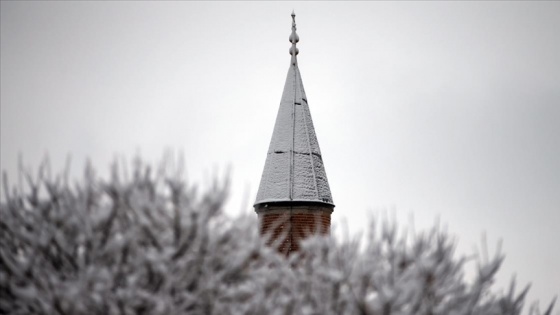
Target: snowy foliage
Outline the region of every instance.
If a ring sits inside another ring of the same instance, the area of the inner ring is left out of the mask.
[[[395,224],[384,222],[371,224],[370,233],[362,243],[358,239],[313,236],[305,241],[300,252],[287,258],[268,247],[258,233],[256,215],[232,219],[222,212],[228,184],[217,181],[213,187],[202,193],[187,184],[179,171],[166,162],[157,172],[137,161],[129,178],[115,165],[109,180],[98,179],[91,167],[86,168],[84,178],[72,186],[62,177],[50,179],[42,166],[37,177],[27,175],[26,191],[11,189],[4,175],[5,200],[0,209],[0,314],[458,314],[522,314],[527,288],[517,293],[513,284],[507,295],[497,295],[491,290],[494,277],[503,259],[502,254],[479,262],[475,281],[467,281],[462,277],[466,259],[455,257],[453,239],[437,229],[411,236],[400,233]],[[528,314],[552,314],[552,303],[543,313],[535,304],[525,310]]]

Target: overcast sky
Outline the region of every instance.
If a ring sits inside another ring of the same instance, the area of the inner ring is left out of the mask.
[[[390,212],[405,226],[412,215],[417,229],[432,226],[437,217],[459,240],[459,253],[471,254],[485,231],[491,253],[501,238],[506,259],[499,276],[499,287],[504,287],[515,272],[520,283],[533,282],[530,297],[545,303],[560,292],[560,90],[560,2],[307,2],[303,3],[211,2],[1,2],[1,166],[14,180],[19,152],[28,166],[36,167],[47,151],[55,169],[61,169],[68,154],[72,155],[74,173],[79,174],[88,156],[102,174],[116,155],[130,159],[137,153],[155,164],[167,149],[183,152],[191,181],[202,183],[232,167],[232,196],[229,203],[230,212],[249,211],[257,191],[290,60],[291,10],[295,9],[300,40],[298,61],[336,207],[332,217],[336,225],[346,219],[352,231],[362,230],[367,215]]]

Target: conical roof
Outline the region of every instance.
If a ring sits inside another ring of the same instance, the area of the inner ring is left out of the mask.
[[[317,202],[333,205],[333,202],[317,138],[313,124],[296,57],[298,51],[295,45],[299,39],[295,31],[295,15],[291,13],[294,19],[290,41],[292,45],[290,52],[292,56],[291,62],[288,72],[281,101],[258,192],[255,205],[273,202]]]

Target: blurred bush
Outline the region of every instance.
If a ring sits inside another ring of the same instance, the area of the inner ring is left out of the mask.
[[[492,258],[478,261],[476,279],[466,282],[462,273],[468,260],[454,255],[455,244],[448,235],[437,228],[411,236],[401,233],[394,222],[372,222],[368,236],[362,241],[356,238],[311,237],[303,243],[301,251],[286,258],[267,246],[258,233],[256,215],[231,218],[222,212],[227,193],[227,180],[216,180],[212,187],[201,193],[186,183],[181,166],[169,160],[154,170],[137,159],[129,175],[115,163],[109,179],[98,179],[92,167],[86,167],[83,178],[71,186],[63,175],[53,178],[47,175],[48,165],[42,164],[36,176],[25,172],[26,188],[18,190],[10,186],[5,174],[3,179],[4,201],[0,206],[0,314],[458,314],[522,314],[528,286],[516,293],[514,281],[506,295],[493,294],[492,283],[504,256],[498,253]],[[524,310],[530,314],[552,314],[553,303],[542,313],[536,303]]]

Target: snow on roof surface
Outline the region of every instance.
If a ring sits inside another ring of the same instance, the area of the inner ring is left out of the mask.
[[[319,146],[314,128],[297,62],[297,61],[291,63],[288,73],[276,121],[255,204],[271,202],[292,201],[317,202],[333,204],[332,198]]]

